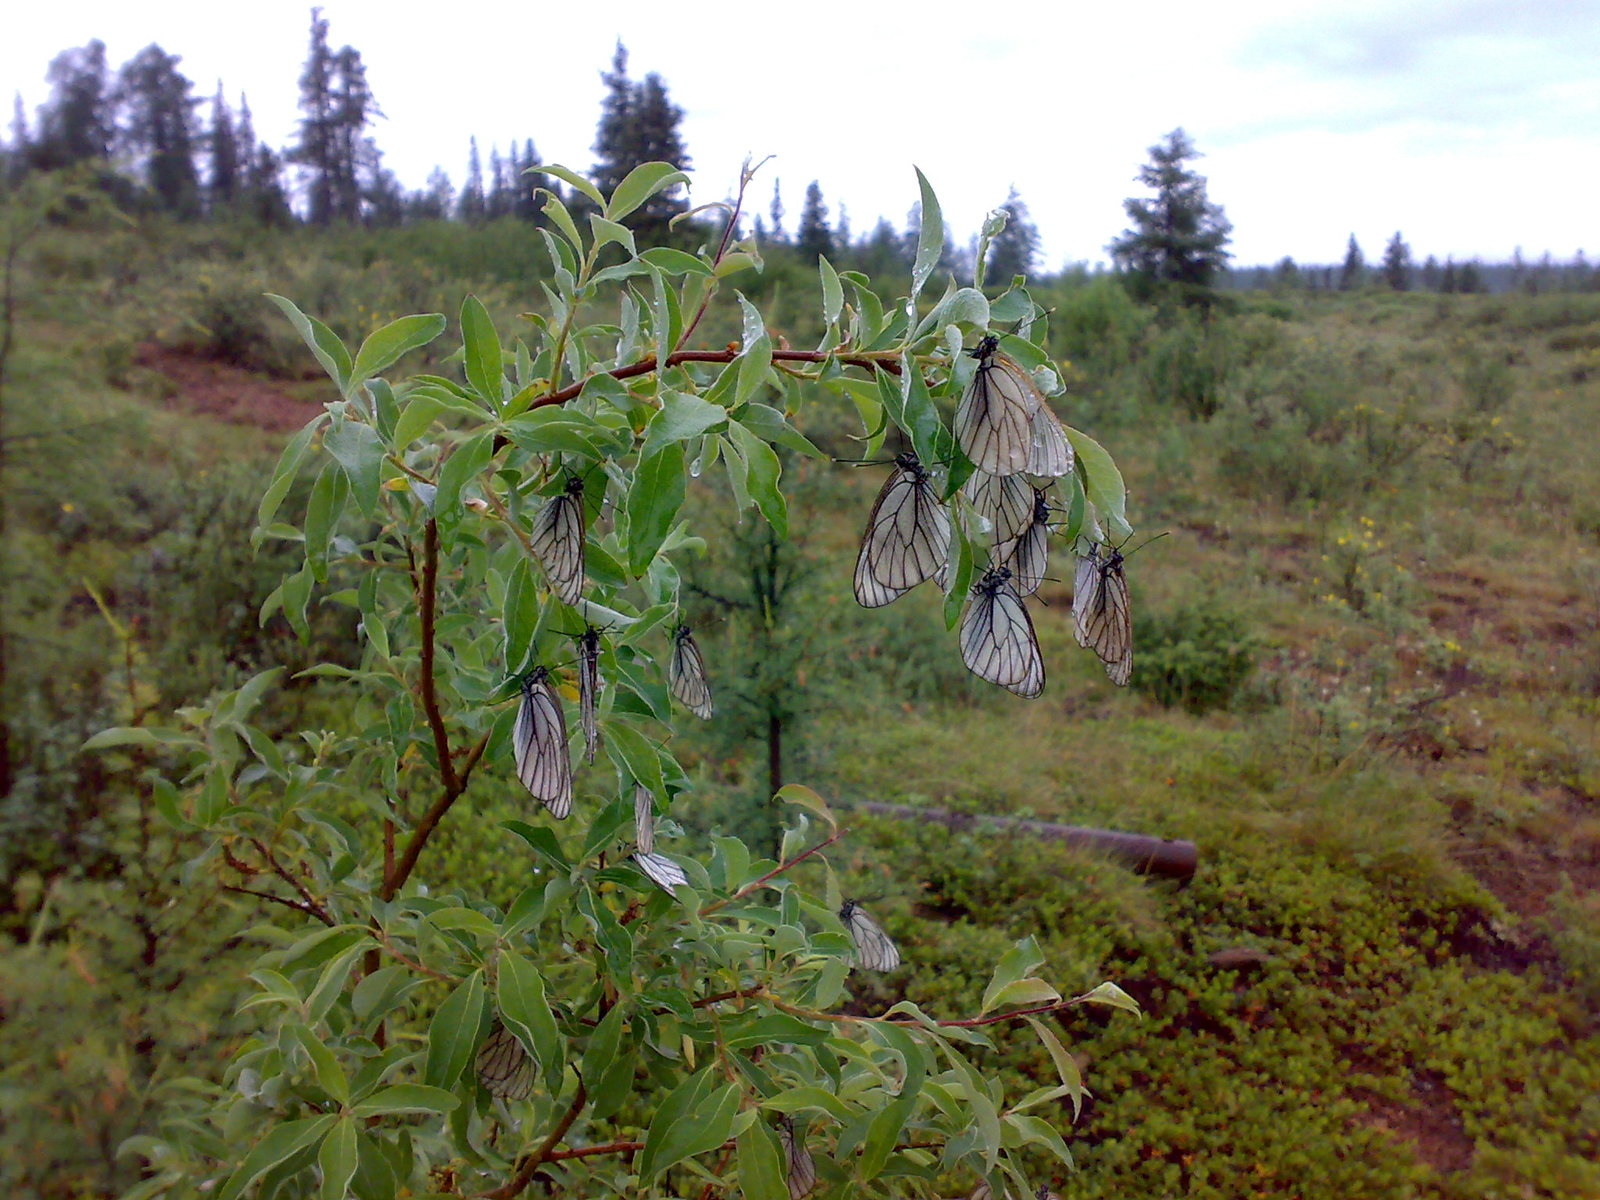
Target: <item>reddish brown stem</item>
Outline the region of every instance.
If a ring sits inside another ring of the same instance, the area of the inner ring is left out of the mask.
[[[514,1176],[500,1187],[480,1194],[481,1200],[511,1200],[525,1189],[544,1162],[551,1161],[555,1152],[555,1148],[566,1134],[586,1103],[587,1095],[584,1084],[580,1080],[571,1105],[547,1137],[542,1145],[520,1163]]]
[[[868,354],[838,355],[823,351],[773,350],[771,357],[774,362],[790,361],[819,363],[835,357],[841,364],[861,367],[869,370],[882,368],[893,374],[900,374],[899,352],[880,352]],[[716,351],[676,351],[668,355],[663,369],[689,362],[730,363],[743,352],[736,348]],[[658,356],[649,355],[633,363],[601,373],[620,380],[646,375],[658,370]],[[537,398],[529,405],[530,409],[566,403],[581,393],[586,379]]]
[[[642,1149],[645,1144],[641,1141],[619,1141],[593,1146],[562,1150],[553,1150],[546,1157],[546,1161],[558,1161],[583,1158],[612,1153],[633,1153]]]
[[[846,828],[840,830],[824,841],[811,847],[792,859],[780,864],[757,879],[745,885],[725,899],[712,902],[699,910],[699,916],[703,917],[750,893],[776,876],[786,871],[845,836],[850,830]]]

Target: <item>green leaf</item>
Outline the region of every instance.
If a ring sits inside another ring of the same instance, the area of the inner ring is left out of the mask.
[[[278,509],[297,475],[299,467],[309,452],[316,432],[330,416],[325,410],[313,418],[295,434],[280,456],[258,508],[257,522],[262,528],[271,525]]]
[[[648,162],[635,167],[618,185],[605,209],[605,216],[613,221],[619,221],[655,195],[679,183],[689,183],[689,176],[672,164],[663,162]]]
[[[548,197],[541,210],[560,230],[570,243],[579,253],[583,253],[584,245],[583,240],[576,224],[565,205],[556,194],[545,189]],[[552,248],[552,257],[560,266],[564,257],[558,253],[560,245],[550,237],[547,242]],[[571,270],[573,266],[567,266],[566,270]]]
[[[1076,466],[1083,480],[1087,497],[1108,524],[1108,536],[1119,541],[1131,535],[1132,529],[1126,520],[1125,507],[1126,491],[1122,477],[1111,456],[1093,439],[1070,427],[1064,427],[1074,450]]]
[[[764,1121],[755,1121],[739,1134],[736,1143],[738,1181],[741,1195],[747,1200],[789,1200],[782,1149],[772,1129]]]
[[[915,168],[921,195],[920,224],[917,249],[913,266],[910,299],[914,301],[940,260],[944,244],[944,231],[941,212],[937,198],[930,184],[919,168]]]
[[[949,575],[943,609],[947,629],[954,629],[967,600],[974,570],[974,559],[969,542],[959,521],[951,521],[951,547],[955,555]]]
[[[667,538],[687,494],[682,443],[672,443],[640,461],[633,474],[626,502],[629,532],[628,569],[635,576],[642,576]]]
[[[870,1122],[862,1153],[857,1166],[857,1177],[864,1182],[876,1178],[882,1171],[915,1104],[915,1098],[901,1095],[876,1114]]]
[[[1037,978],[1026,978],[1011,982],[991,993],[986,992],[983,1012],[1005,1007],[1051,1003],[1060,1000],[1060,993],[1044,980]]]
[[[632,231],[622,225],[595,214],[590,215],[591,230],[596,248],[613,243],[620,245],[631,257],[637,252]]]
[[[540,173],[552,175],[574,187],[595,202],[604,211],[605,200],[598,188],[586,178],[559,164],[539,164]]]
[[[446,320],[443,314],[420,314],[398,318],[370,334],[363,342],[355,358],[349,383],[351,389],[399,360],[403,355],[434,340],[446,328]]]
[[[825,1112],[842,1124],[857,1115],[832,1092],[816,1086],[800,1086],[764,1099],[762,1103],[764,1107],[788,1114],[814,1109]]]
[[[692,274],[712,277],[712,271],[709,265],[694,255],[669,247],[653,247],[638,255],[642,261],[656,267],[669,276]]]
[[[98,732],[83,743],[80,749],[86,752],[128,745],[154,747],[164,746],[197,749],[202,745],[198,739],[175,731],[154,728],[132,727],[116,727]]]
[[[843,293],[837,272],[825,256],[821,256],[818,260],[823,300],[823,316],[825,324],[831,326],[838,320],[843,308]]]
[[[442,532],[449,532],[459,524],[464,514],[461,495],[464,489],[484,471],[493,457],[495,432],[487,428],[456,447],[439,470],[437,490],[433,502],[434,517],[439,521]]]
[[[901,359],[898,420],[911,437],[915,451],[924,463],[948,462],[951,457],[951,440],[945,429],[929,392],[922,371],[908,351]]]
[[[640,453],[641,459],[657,452],[666,445],[696,437],[723,425],[728,419],[728,412],[719,405],[711,403],[694,395],[670,389],[663,389],[660,395],[661,408],[651,417]]]
[[[770,446],[738,422],[729,422],[729,435],[747,464],[746,484],[750,496],[759,510],[780,538],[787,538],[788,534],[786,501],[780,489],[781,462]]]
[[[469,295],[463,302],[460,318],[464,341],[464,365],[466,377],[473,389],[487,404],[491,411],[498,411],[502,404],[504,389],[504,374],[501,346],[491,319],[485,307],[475,296]]]
[[[324,446],[343,468],[348,479],[351,492],[364,516],[375,515],[384,449],[381,439],[374,428],[362,422],[346,419],[337,419],[324,436]]]
[[[333,1053],[303,1024],[295,1023],[290,1028],[311,1061],[319,1086],[331,1097],[343,1106],[349,1103],[350,1095],[348,1082]]]
[[[814,813],[827,823],[831,831],[838,830],[838,820],[825,800],[811,788],[797,784],[786,784],[775,794],[775,800],[795,804]]]
[[[1137,1001],[1113,982],[1107,981],[1100,984],[1090,991],[1073,998],[1073,1004],[1100,1004],[1125,1010],[1139,1016],[1143,1015]]]
[[[251,1150],[218,1191],[216,1200],[235,1200],[244,1190],[273,1168],[307,1147],[317,1143],[338,1120],[337,1116],[329,1114],[317,1117],[294,1120],[272,1128]]]
[[[315,480],[308,501],[305,522],[305,543],[306,561],[318,583],[326,582],[327,557],[329,544],[349,494],[348,477],[341,467],[333,462],[327,462]]]
[[[324,1141],[318,1153],[318,1163],[321,1179],[318,1195],[321,1200],[344,1200],[351,1180],[358,1166],[357,1131],[353,1121],[347,1116],[342,1116]]]
[[[638,1163],[641,1184],[648,1184],[663,1172],[684,1159],[715,1149],[727,1140],[738,1105],[740,1092],[737,1084],[729,1083],[713,1091],[708,1090],[711,1076],[709,1068],[681,1083],[657,1111],[650,1124]]]
[[[410,1083],[389,1086],[375,1092],[358,1103],[351,1110],[354,1115],[362,1118],[386,1114],[442,1114],[453,1110],[460,1102],[455,1093],[436,1087]]]
[[[449,1090],[475,1055],[483,1033],[484,1005],[484,987],[481,968],[467,976],[437,1010],[430,1023],[424,1078],[428,1085]]]
[[[562,1040],[547,1000],[543,978],[533,963],[516,953],[506,952],[500,957],[496,982],[497,1002],[502,1019],[547,1070],[554,1064],[558,1067],[564,1066]]]
[[[555,834],[547,826],[535,825],[519,820],[512,820],[504,823],[503,827],[523,838],[533,850],[547,860],[556,869],[564,874],[572,870],[571,864],[565,855]]]
[[[1063,1086],[1071,1097],[1075,1121],[1079,1115],[1084,1094],[1081,1071],[1076,1061],[1066,1050],[1052,1030],[1037,1017],[1029,1015],[1024,1017],[1050,1055]]]
[[[1014,1131],[1020,1144],[1037,1144],[1046,1147],[1063,1163],[1069,1167],[1073,1167],[1073,1157],[1057,1129],[1043,1119],[1029,1115],[1019,1115],[1012,1113],[1002,1119]]]
[[[777,409],[761,403],[752,402],[744,405],[738,410],[737,417],[741,424],[767,442],[783,446],[822,461],[831,461],[831,456],[817,447],[797,431]]]
[[[348,352],[338,337],[322,322],[305,314],[291,301],[284,297],[270,293],[266,296],[285,314],[326,371],[339,388],[341,395],[349,395],[352,365]]]
[[[541,611],[538,585],[528,560],[520,556],[511,569],[506,591],[503,619],[503,660],[508,674],[521,674],[534,648],[534,638]]]
[[[738,361],[736,400],[741,403],[751,398],[767,380],[772,358],[772,347],[761,313],[741,294],[738,301],[743,312],[743,350]]]
[[[1014,943],[1001,958],[994,970],[992,978],[985,992],[979,1015],[987,1014],[996,1006],[991,997],[1012,983],[1029,975],[1043,965],[1044,958],[1034,935],[1028,935]]]
[[[597,1083],[617,1054],[630,1007],[622,1002],[613,1006],[592,1032],[582,1060],[579,1076],[592,1083]]]

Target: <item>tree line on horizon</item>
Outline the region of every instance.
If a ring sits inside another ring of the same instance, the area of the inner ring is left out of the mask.
[[[370,129],[381,113],[359,51],[349,45],[333,49],[321,8],[313,8],[308,53],[299,80],[301,118],[293,144],[277,149],[257,139],[247,97],[230,104],[220,80],[206,116],[178,57],[151,43],[114,72],[100,40],[60,52],[46,70],[52,94],[29,121],[18,93],[8,138],[0,142],[0,178],[10,187],[31,172],[73,169],[90,174],[118,205],[131,212],[158,213],[183,221],[245,220],[271,226],[395,226],[442,219],[477,224],[510,218],[538,226],[544,219],[536,187],[545,187],[581,212],[586,198],[537,170],[543,164],[531,136],[484,154],[472,136],[461,186],[436,166],[421,189],[407,191],[387,167]],[[1341,264],[1300,264],[1287,255],[1272,266],[1230,267],[1229,222],[1205,194],[1205,178],[1185,165],[1199,154],[1180,127],[1155,146],[1138,177],[1156,196],[1125,201],[1131,227],[1108,245],[1113,270],[1139,283],[1169,285],[1193,299],[1217,287],[1232,289],[1358,291],[1368,287],[1448,293],[1597,290],[1600,276],[1580,250],[1570,262],[1524,262],[1519,249],[1510,263],[1414,261],[1409,244],[1396,232],[1377,267],[1369,267],[1353,233]],[[640,163],[661,160],[686,169],[692,164],[681,128],[684,113],[657,72],[630,79],[627,50],[619,40],[604,83],[592,175],[606,193]],[[855,238],[843,203],[834,221],[819,181],[810,181],[794,232],[787,229],[779,179],[766,214],[753,214],[753,231],[764,244],[790,247],[802,262],[842,258],[874,275],[910,268],[920,221],[913,207],[902,230],[881,215],[870,232]],[[987,248],[983,284],[996,285],[1039,268],[1041,238],[1014,186],[998,210],[1006,220]],[[644,243],[672,242],[672,223],[688,208],[680,192],[658,195],[629,221]],[[976,237],[965,247],[948,248],[945,266],[969,280],[974,273]],[[1063,268],[1068,276],[1098,275],[1107,268],[1079,262]]]

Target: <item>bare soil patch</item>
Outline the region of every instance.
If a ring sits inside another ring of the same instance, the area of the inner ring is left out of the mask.
[[[173,386],[164,399],[168,407],[277,433],[293,432],[303,426],[321,407],[317,402],[303,398],[287,385],[276,383],[227,363],[195,356],[183,351],[146,344],[135,353],[135,363],[164,377]]]

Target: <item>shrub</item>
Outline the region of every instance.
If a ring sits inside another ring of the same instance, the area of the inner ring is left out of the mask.
[[[1181,707],[1194,715],[1228,705],[1253,669],[1257,643],[1242,615],[1219,600],[1211,599],[1189,604],[1168,615],[1140,612],[1136,620],[1136,653],[1132,686],[1165,706]]]

